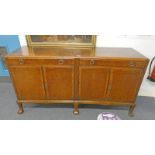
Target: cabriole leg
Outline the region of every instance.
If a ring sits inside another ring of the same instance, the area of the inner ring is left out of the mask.
[[[133,110],[134,112],[135,105],[131,105],[129,108],[128,116],[129,115],[131,117],[135,116],[134,115]]]
[[[18,102],[17,100],[18,108],[19,108],[17,113],[20,114],[22,114],[24,112],[22,102]]]
[[[78,115],[79,113],[78,106],[79,104],[75,102],[74,105],[74,107],[73,114]]]

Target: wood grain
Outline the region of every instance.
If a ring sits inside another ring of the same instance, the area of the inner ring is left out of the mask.
[[[81,104],[95,104],[108,105],[129,106],[129,115],[133,117],[133,112],[135,105],[135,101],[149,61],[149,59],[133,49],[129,48],[84,48],[40,47],[23,47],[13,53],[9,54],[5,57],[5,63],[9,70],[10,74],[16,93],[18,106],[19,108],[18,113],[23,113],[23,103],[41,103],[46,104],[67,103],[75,105],[74,106],[73,114],[79,114],[78,105]]]
[[[79,99],[85,99],[89,100],[90,99],[94,100],[94,99],[98,100],[106,98],[105,97],[108,85],[108,82],[110,73],[109,68],[102,67],[98,66],[81,66],[79,69]]]
[[[70,100],[74,99],[74,66],[66,66],[62,65],[64,66],[43,66],[44,75],[45,81],[45,86],[47,94],[47,99],[51,99],[56,100],[60,99],[65,100]]]

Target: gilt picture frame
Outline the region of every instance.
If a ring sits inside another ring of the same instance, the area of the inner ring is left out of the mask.
[[[54,47],[59,46],[65,46],[82,47],[95,47],[96,45],[96,35],[26,35],[26,39],[28,47],[29,46],[56,46]]]

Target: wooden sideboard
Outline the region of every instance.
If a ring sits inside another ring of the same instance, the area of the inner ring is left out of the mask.
[[[11,54],[7,55],[5,58],[6,65],[9,71],[17,96],[17,101],[19,108],[18,112],[19,114],[23,113],[23,103],[43,103],[47,104],[52,103],[66,103],[75,105],[74,106],[73,114],[78,114],[78,104],[93,104],[108,105],[129,106],[129,115],[132,116],[135,105],[135,101],[146,69],[149,61],[149,59],[133,49],[129,48],[82,48],[48,47],[27,47],[25,46]]]

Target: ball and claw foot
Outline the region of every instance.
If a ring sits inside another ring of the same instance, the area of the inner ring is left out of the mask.
[[[74,115],[78,115],[79,114],[79,110],[74,110],[73,113]]]
[[[135,106],[136,105],[133,105],[129,107],[129,111],[128,114],[130,117],[134,117],[134,113],[133,113]]]
[[[74,108],[73,113],[74,115],[78,115],[79,113],[78,106],[79,104],[78,103],[74,103]]]
[[[18,114],[22,114],[24,111],[21,109],[19,109],[17,113]]]
[[[130,117],[134,117],[134,113],[133,112],[129,112],[128,114]]]
[[[19,110],[18,108],[18,110],[17,114],[22,114],[24,112],[22,103],[21,102],[17,102]]]

